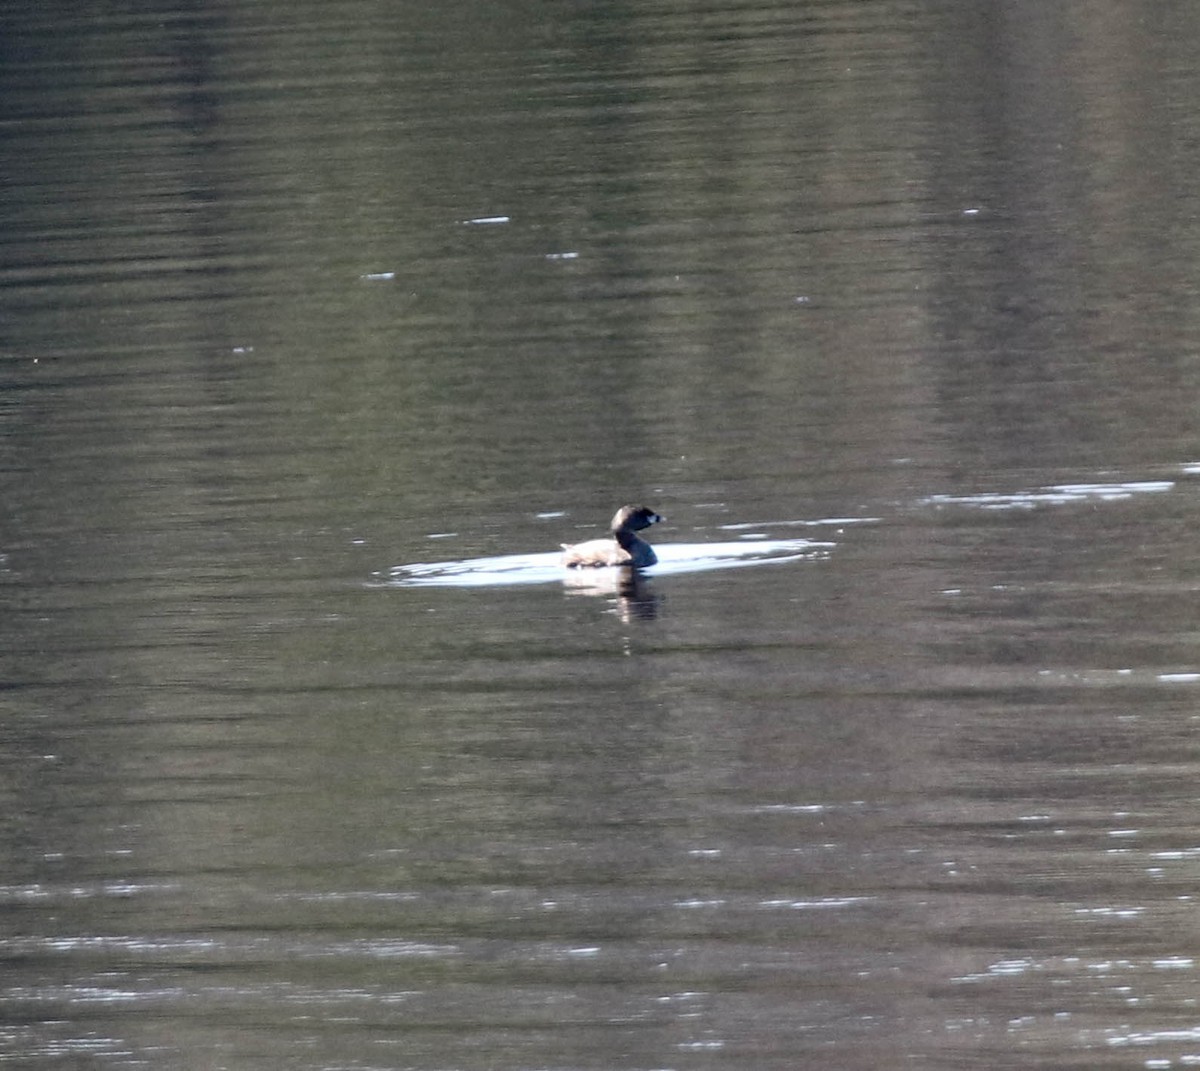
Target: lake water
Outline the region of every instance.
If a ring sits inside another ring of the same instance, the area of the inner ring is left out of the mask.
[[[76,4],[53,0],[0,14],[0,493],[0,1064],[36,1069],[211,1068],[446,1071],[1200,1067],[1200,213],[1200,7],[1182,2],[980,4],[916,0],[599,4]],[[627,500],[666,514],[649,534],[663,563],[637,579],[558,570],[558,544],[594,537]]]

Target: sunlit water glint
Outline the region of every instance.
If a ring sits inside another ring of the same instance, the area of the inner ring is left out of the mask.
[[[463,587],[561,582],[583,587],[604,583],[603,574],[617,574],[621,570],[611,568],[564,569],[561,551],[495,556],[465,560],[400,565],[378,575],[377,581],[402,586],[454,586]],[[645,577],[662,577],[686,573],[819,559],[828,556],[836,546],[835,542],[804,538],[772,539],[763,532],[735,541],[687,544],[681,543],[654,543],[657,564],[638,571]],[[840,526],[868,522],[859,519],[801,522],[809,526]],[[754,525],[761,530],[771,525]],[[747,526],[729,525],[729,529]]]

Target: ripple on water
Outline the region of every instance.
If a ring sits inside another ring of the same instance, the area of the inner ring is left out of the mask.
[[[1049,505],[1064,505],[1082,502],[1127,500],[1139,495],[1164,493],[1174,489],[1176,482],[1168,480],[1128,481],[1109,483],[1087,483],[1052,485],[1018,492],[990,492],[958,494],[935,494],[921,500],[922,504],[938,507],[960,506],[991,510],[1026,510]]]
[[[574,577],[613,570],[567,570],[561,565],[559,552],[495,556],[455,561],[401,565],[376,575],[376,582],[389,586],[459,586],[464,587],[569,582]],[[649,577],[826,558],[836,543],[801,538],[777,540],[768,539],[700,544],[661,544],[654,546],[659,563],[641,571]]]

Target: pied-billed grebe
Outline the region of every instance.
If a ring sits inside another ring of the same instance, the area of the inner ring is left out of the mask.
[[[611,522],[612,538],[592,540],[574,545],[565,545],[561,563],[568,568],[618,566],[647,567],[655,564],[657,560],[653,548],[634,533],[664,520],[659,514],[643,506],[625,505],[618,510]]]

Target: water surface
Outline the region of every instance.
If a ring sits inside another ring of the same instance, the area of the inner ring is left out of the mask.
[[[21,1067],[422,1069],[1181,1068],[1199,1064],[1197,915],[1197,474],[1197,18],[1191,5],[876,3],[589,6],[174,5],[139,10],[13,5],[0,18],[5,227],[0,228],[0,859],[0,1061]],[[555,554],[636,497],[671,518],[653,533],[662,563],[629,588],[609,575],[564,576]]]

